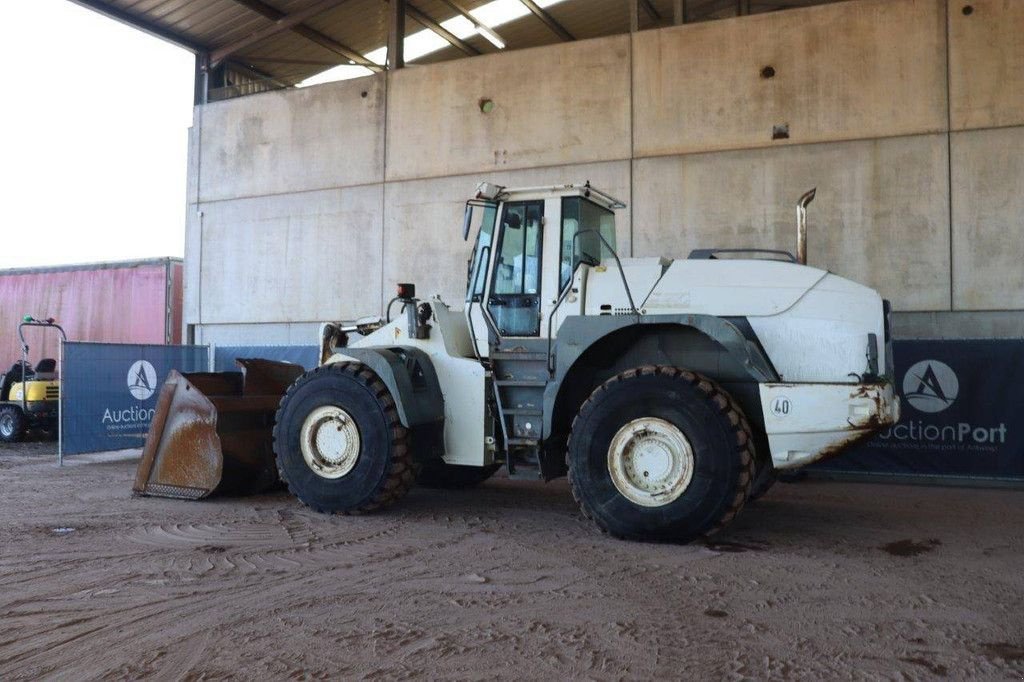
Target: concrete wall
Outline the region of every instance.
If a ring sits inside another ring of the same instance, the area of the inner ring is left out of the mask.
[[[810,262],[876,287],[895,303],[897,332],[909,336],[1024,336],[1024,39],[1024,0],[972,0],[970,7],[944,0],[857,0],[830,5],[684,26],[441,63],[353,81],[253,96],[198,107],[190,144],[185,313],[199,340],[220,343],[312,343],[318,321],[379,313],[395,281],[416,281],[421,295],[438,294],[460,306],[468,247],[458,239],[462,204],[479,180],[516,185],[588,180],[631,204],[619,217],[619,243],[626,254],[683,256],[697,246],[793,248],[793,202],[815,184],[820,190],[810,213]],[[785,127],[789,136],[773,140],[773,132]]]

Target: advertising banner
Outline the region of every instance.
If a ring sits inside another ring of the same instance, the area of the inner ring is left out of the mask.
[[[880,473],[1024,480],[1024,349],[1024,340],[910,340],[894,342],[896,382],[901,399],[902,413],[898,424],[879,433],[876,437],[836,458],[815,465],[814,469],[831,472]]]
[[[171,369],[183,372],[206,371],[208,364],[207,346],[181,346],[68,342],[64,344],[61,384],[62,418],[62,449],[64,454],[104,451],[142,447],[153,415],[161,387]]]

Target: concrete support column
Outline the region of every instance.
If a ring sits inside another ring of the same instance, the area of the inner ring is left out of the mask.
[[[390,70],[400,69],[405,67],[404,56],[405,20],[406,12],[406,0],[390,0],[390,10],[389,33],[387,52],[387,67]]]
[[[686,23],[687,19],[686,12],[686,0],[673,0],[673,21],[674,25],[680,25]]]

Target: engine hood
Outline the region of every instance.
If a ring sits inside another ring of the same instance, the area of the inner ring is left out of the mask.
[[[771,316],[787,310],[827,275],[826,271],[793,263],[761,260],[669,260],[667,259],[623,259],[623,268],[637,306],[650,315],[679,313],[708,314],[719,316]],[[606,290],[610,295],[623,289],[617,268],[609,267],[606,272],[592,274],[588,284],[588,308],[590,308],[592,285],[600,283],[596,290]],[[621,307],[620,298],[615,296],[614,307]]]

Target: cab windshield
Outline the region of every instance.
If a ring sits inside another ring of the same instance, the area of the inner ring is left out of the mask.
[[[466,301],[481,301],[486,279],[482,271],[486,269],[492,245],[493,235],[497,213],[497,203],[474,201],[466,204],[466,223],[469,227],[470,232],[475,231],[477,235],[474,249],[467,268],[467,292]]]

